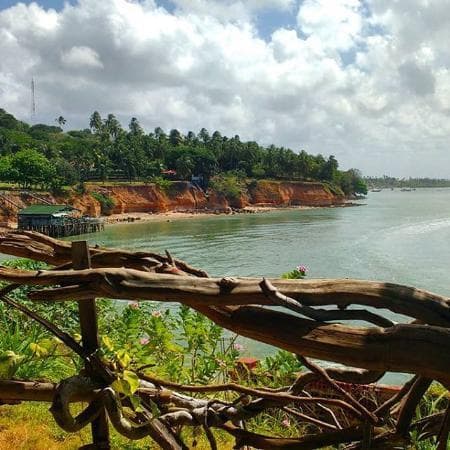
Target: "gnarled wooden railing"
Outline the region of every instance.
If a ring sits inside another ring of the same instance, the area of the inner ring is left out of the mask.
[[[73,377],[58,384],[0,381],[0,400],[52,401],[51,410],[59,425],[67,431],[75,431],[93,422],[105,428],[106,416],[118,432],[134,440],[150,435],[163,449],[186,449],[177,431],[180,426],[203,427],[212,448],[217,448],[211,428],[221,428],[235,438],[237,447],[246,445],[258,448],[313,449],[329,445],[347,444],[347,448],[390,448],[407,444],[410,431],[425,430],[424,437],[437,436],[438,450],[446,450],[450,428],[450,409],[414,422],[414,411],[434,379],[450,389],[450,302],[447,298],[421,290],[389,283],[355,280],[293,280],[246,278],[210,278],[207,273],[167,254],[122,251],[91,247],[87,255],[90,260],[85,266],[75,263],[72,244],[30,232],[21,232],[0,236],[0,252],[35,259],[57,266],[53,270],[23,271],[0,267],[0,280],[10,283],[0,294],[3,300],[38,321],[86,360],[87,375]],[[186,386],[150,377],[141,373],[139,395],[156,403],[164,414],[152,418],[150,410],[133,419],[123,417],[121,400],[110,387],[115,375],[95,352],[79,345],[68,335],[7,296],[8,292],[21,285],[40,286],[29,294],[29,299],[53,301],[78,300],[81,305],[97,297],[143,301],[179,302],[197,310],[218,324],[236,333],[296,353],[309,371],[301,373],[293,385],[281,390],[243,386],[234,383],[206,386]],[[260,435],[246,430],[243,423],[261,412],[282,410],[296,419],[316,426],[317,433],[287,439]],[[397,394],[375,409],[369,409],[350,394],[340,383],[366,384],[376,382],[386,371],[408,373],[414,376]],[[314,396],[307,391],[311,379],[320,379],[329,385],[333,395]],[[306,414],[303,405],[319,405],[332,413],[330,420]],[[313,358],[344,364],[355,369],[323,369],[306,358]],[[69,411],[69,402],[89,400],[89,407],[75,419]],[[232,391],[241,395],[233,402],[215,401],[210,393]],[[351,426],[343,428],[331,411],[343,410],[351,418]],[[410,318],[404,323],[395,323],[376,310],[386,310]],[[203,399],[187,396],[189,392],[210,394]],[[357,321],[367,326],[347,325],[346,321]]]

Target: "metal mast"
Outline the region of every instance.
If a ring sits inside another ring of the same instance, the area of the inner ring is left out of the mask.
[[[31,123],[34,123],[36,114],[36,110],[35,91],[35,85],[34,76],[31,81]]]

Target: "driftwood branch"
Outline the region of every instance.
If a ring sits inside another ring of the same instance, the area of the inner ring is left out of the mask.
[[[70,244],[31,231],[0,236],[0,251],[17,256],[29,257],[58,267],[51,270],[23,271],[0,267],[0,279],[11,284],[0,291],[0,297],[9,305],[21,311],[45,327],[91,364],[93,374],[99,375],[100,383],[78,376],[65,380],[59,384],[0,381],[0,400],[5,401],[35,400],[51,401],[54,417],[65,430],[76,430],[91,422],[104,407],[114,427],[122,434],[132,439],[149,436],[163,449],[182,449],[186,447],[174,430],[185,425],[202,428],[212,449],[218,447],[210,428],[220,428],[236,438],[236,447],[250,445],[258,448],[313,449],[328,445],[348,444],[347,448],[390,448],[408,443],[408,432],[424,427],[427,431],[420,436],[436,436],[440,450],[447,444],[450,426],[450,411],[434,414],[418,422],[413,422],[414,412],[433,380],[438,380],[448,389],[450,385],[450,303],[448,298],[422,290],[390,283],[356,280],[292,280],[249,278],[209,278],[207,273],[173,257],[170,253],[134,252],[93,247],[89,248],[93,270],[73,270]],[[142,401],[144,412],[131,419],[124,416],[121,409],[128,402],[109,387],[114,375],[108,366],[95,355],[89,355],[68,335],[23,305],[8,298],[7,294],[16,288],[15,284],[39,287],[29,294],[30,299],[51,301],[82,300],[97,297],[182,303],[195,309],[223,327],[242,335],[300,355],[304,364],[312,372],[302,372],[292,386],[276,390],[230,383],[202,386],[177,384],[139,373],[140,386],[137,392]],[[274,410],[284,411],[296,421],[312,424],[317,433],[289,439],[275,438],[246,430],[242,423],[264,412],[269,413]],[[398,393],[377,407],[370,407],[348,392],[339,382],[360,384],[376,382],[387,370],[415,374]],[[212,395],[226,391],[237,397],[230,403],[214,398],[191,398],[186,393]],[[308,392],[308,387],[321,379],[329,386],[331,393],[321,396]],[[322,368],[306,358],[313,358],[340,363],[354,368]],[[71,416],[69,404],[78,400],[88,401],[88,407],[76,417]],[[383,310],[402,315],[411,322],[399,324],[385,317]],[[161,411],[160,417],[153,417],[147,405],[151,400]],[[342,324],[348,320],[369,323],[368,327]]]
[[[198,277],[209,277],[206,271],[192,267],[184,261],[172,258],[169,253],[165,256],[152,252],[132,252],[125,250],[113,250],[94,246],[89,248],[92,268],[107,267],[122,267],[157,273],[189,274]],[[5,235],[0,235],[0,253],[37,260],[66,269],[72,268],[71,243],[55,239],[33,231],[22,231],[20,232],[12,232]]]
[[[46,286],[59,285],[63,287],[36,293],[34,297],[49,300],[80,300],[95,293],[110,298],[125,298],[135,300],[147,299],[213,306],[258,304],[263,305],[273,305],[278,303],[268,298],[261,288],[261,280],[256,278],[233,278],[232,286],[227,278],[199,278],[149,273],[133,269],[117,268],[88,269],[84,270],[22,271],[1,267],[0,278],[11,283]],[[446,327],[450,327],[450,303],[448,298],[413,288],[396,284],[357,280],[268,280],[278,291],[309,306],[337,305],[340,309],[355,304],[381,309],[385,309],[420,321],[425,324]]]
[[[31,294],[31,298],[48,300],[57,297],[80,300],[96,296],[131,300],[146,299],[165,301],[179,301],[195,308],[220,325],[242,335],[306,356],[340,363],[369,370],[383,371],[387,370],[419,374],[439,381],[450,386],[450,329],[445,327],[411,324],[400,324],[388,328],[344,326],[339,324],[327,324],[256,306],[245,306],[251,304],[273,305],[272,301],[262,292],[258,281],[253,279],[237,279],[233,288],[223,291],[221,279],[188,277],[145,273],[131,269],[99,269],[60,271],[22,271],[0,267],[0,279],[14,283],[48,286],[58,284],[65,286],[60,288],[40,290]],[[405,304],[403,313],[415,318],[429,319],[436,314],[435,322],[444,322],[450,313],[448,300],[421,291],[410,297],[408,311],[406,311],[406,298],[402,299],[402,287],[393,286],[386,288],[393,299],[395,294],[401,299],[392,300],[392,310],[400,313],[398,305]],[[372,299],[376,296],[383,305],[388,306],[388,298],[378,283],[345,280],[337,283],[336,292],[333,296],[335,305],[345,302],[345,292],[360,292],[360,301],[365,296]],[[318,287],[330,281],[313,281],[314,288],[304,286],[307,282],[273,280],[272,284],[278,289],[288,291],[294,297],[308,291],[311,299],[316,295],[320,300],[329,287]],[[214,306],[239,306],[234,308],[210,308]],[[430,309],[426,314],[421,312],[426,304]],[[366,294],[372,290],[372,296]]]

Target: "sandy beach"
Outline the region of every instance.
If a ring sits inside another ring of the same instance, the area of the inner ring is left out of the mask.
[[[202,218],[222,216],[230,216],[240,214],[259,214],[277,210],[288,210],[293,209],[306,210],[315,208],[315,207],[308,206],[276,207],[264,206],[251,206],[238,211],[224,212],[213,212],[198,211],[187,212],[171,211],[156,213],[135,212],[116,214],[100,217],[105,220],[105,225],[110,225],[128,223],[156,222],[178,220],[197,218]]]

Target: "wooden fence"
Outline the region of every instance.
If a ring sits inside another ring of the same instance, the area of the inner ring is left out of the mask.
[[[11,380],[0,382],[0,400],[52,401],[51,410],[56,421],[65,431],[76,431],[91,423],[93,444],[89,448],[109,448],[108,426],[112,425],[121,434],[131,439],[152,438],[162,449],[186,449],[178,430],[183,426],[202,427],[213,449],[218,447],[211,429],[223,429],[236,440],[236,448],[247,446],[263,449],[313,449],[334,445],[346,445],[346,449],[384,449],[408,446],[411,431],[421,439],[435,435],[438,450],[446,450],[450,428],[450,407],[419,420],[414,420],[415,409],[434,380],[448,390],[450,386],[450,302],[448,298],[418,289],[389,283],[355,280],[289,280],[257,278],[210,278],[206,272],[174,258],[170,255],[88,247],[85,242],[67,243],[31,231],[0,236],[0,252],[46,262],[57,267],[51,270],[25,271],[0,267],[0,280],[9,283],[0,293],[2,300],[40,323],[85,360],[85,373],[61,381],[58,385]],[[109,365],[99,358],[95,305],[95,297],[143,301],[180,302],[200,312],[221,326],[239,334],[295,353],[308,370],[301,373],[290,387],[274,390],[265,386],[251,387],[232,383],[204,386],[182,385],[136,373],[140,381],[138,392],[144,405],[154,401],[163,414],[153,417],[150,408],[132,418],[125,417],[121,408],[128,401],[110,388],[117,375]],[[22,285],[40,286],[28,294],[31,300],[78,301],[83,345],[79,345],[73,338],[21,304],[10,299],[7,294]],[[315,433],[291,438],[269,436],[246,430],[245,421],[265,412],[271,414],[281,410],[298,421],[314,425]],[[386,371],[412,374],[411,380],[381,405],[370,407],[361,402],[345,386],[351,384],[360,386],[378,381]],[[308,392],[308,383],[318,380],[326,384],[330,390],[322,396]],[[377,313],[378,308],[408,317],[410,322],[398,324]],[[69,402],[89,401],[88,407],[77,418],[70,415]],[[322,368],[308,358],[315,358],[347,365],[354,369]],[[235,392],[236,398],[231,403],[210,396],[224,391]],[[351,416],[351,425],[343,426],[336,418],[336,410]],[[321,414],[305,413],[304,405],[315,405]],[[347,325],[346,321],[359,321],[369,326]]]

